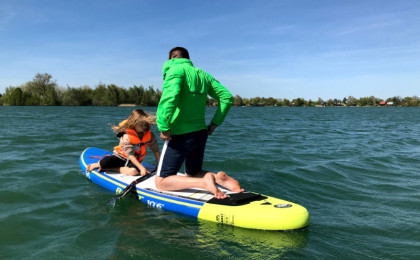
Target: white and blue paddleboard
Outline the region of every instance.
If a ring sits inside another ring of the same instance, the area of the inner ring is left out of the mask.
[[[153,207],[181,213],[202,219],[214,222],[246,228],[266,230],[292,230],[301,229],[309,225],[309,215],[307,210],[303,207],[294,203],[272,197],[251,192],[237,193],[232,192],[220,187],[229,197],[223,200],[215,199],[212,193],[199,188],[195,188],[178,191],[160,191],[156,189],[154,176],[136,184],[135,192],[137,193],[139,200]],[[109,190],[113,191],[117,194],[121,193],[130,183],[139,178],[139,176],[130,176],[118,173],[110,172],[100,172],[96,169],[90,172],[86,173],[86,168],[89,164],[97,162],[104,157],[113,153],[97,148],[87,148],[81,155],[79,160],[81,168],[85,175],[93,182]],[[153,164],[142,163],[149,170],[155,169]]]

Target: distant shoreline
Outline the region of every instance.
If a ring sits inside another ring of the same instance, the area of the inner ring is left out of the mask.
[[[93,89],[88,86],[76,88],[67,86],[66,88],[58,86],[56,82],[52,80],[52,76],[46,73],[42,74],[38,73],[31,81],[16,87],[11,86],[7,88],[4,94],[0,94],[0,106],[90,106],[119,106],[123,107],[146,106],[158,106],[160,99],[162,95],[162,91],[152,86],[146,88],[142,86],[134,86],[130,88],[123,88],[113,84],[99,84]],[[238,95],[234,95],[233,100],[233,106],[266,107],[420,107],[420,100],[419,96],[405,97],[396,96],[385,99],[377,98],[373,96],[357,98],[350,96],[339,99],[332,99],[324,100],[319,98],[315,101],[311,99],[297,98],[290,100],[286,98],[261,97],[243,98]],[[207,106],[217,106],[219,101],[212,98],[207,98]]]

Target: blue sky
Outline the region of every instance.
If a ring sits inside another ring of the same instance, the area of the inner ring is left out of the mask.
[[[31,80],[38,73],[50,73],[59,86],[78,87],[88,85],[93,88],[100,83],[113,84],[128,88],[136,85],[151,86],[161,89],[162,83],[161,68],[173,46],[182,46],[188,49],[194,65],[209,72],[234,94],[246,97],[262,97],[319,99],[374,96],[382,98],[397,96],[420,96],[420,1],[377,1],[373,0],[313,1],[287,0],[265,1],[192,1],[90,0],[86,1],[2,0],[0,4],[0,93],[4,93],[6,87],[19,85]]]

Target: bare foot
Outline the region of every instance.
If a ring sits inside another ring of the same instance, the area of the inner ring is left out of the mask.
[[[203,180],[204,188],[213,193],[215,198],[218,199],[223,199],[227,198],[227,195],[217,188],[215,181],[215,177],[214,174],[209,172],[210,173],[205,174],[203,178]]]
[[[86,169],[86,173],[87,173],[97,168],[101,168],[100,167],[99,163],[91,163],[93,164],[89,164]]]
[[[241,193],[239,192],[244,192],[244,189],[241,188],[239,182],[226,174],[225,172],[221,171],[215,175],[215,179],[216,183],[226,188],[231,191]]]

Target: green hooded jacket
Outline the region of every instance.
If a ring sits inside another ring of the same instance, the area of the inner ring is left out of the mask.
[[[207,125],[205,121],[205,113],[207,98],[208,95],[217,100],[219,100],[219,104],[211,122],[218,126],[223,122],[233,102],[233,98],[230,92],[209,74],[199,68],[195,68],[189,59],[181,58],[177,58],[166,61],[163,67],[163,76],[164,82],[162,91],[163,91],[157,110],[157,124],[160,131],[164,131],[171,130],[171,135],[178,135],[206,129]]]

